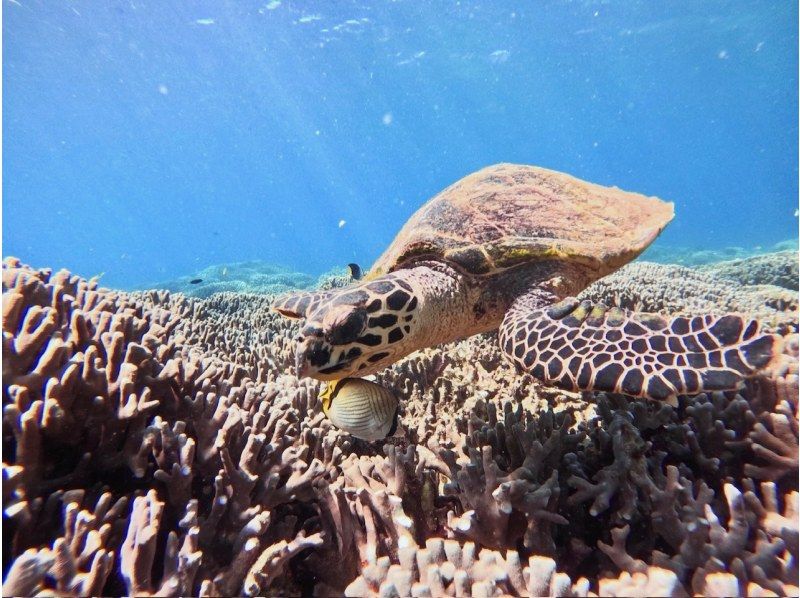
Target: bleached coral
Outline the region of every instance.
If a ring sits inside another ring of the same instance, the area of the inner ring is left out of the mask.
[[[10,258],[3,265],[4,530],[7,536],[5,594],[316,595],[578,595],[785,594],[797,591],[797,341],[788,337],[784,357],[772,372],[735,392],[681,397],[678,408],[606,394],[575,394],[544,388],[529,376],[517,373],[501,359],[492,333],[418,353],[376,376],[401,397],[405,437],[369,444],[335,430],[319,411],[319,383],[294,377],[291,340],[296,326],[269,313],[270,297],[223,293],[201,300],[163,291],[120,294],[63,271],[33,270]],[[590,290],[607,303],[633,301],[634,291],[654,310],[700,310],[755,309],[784,332],[796,331],[796,304],[761,290],[733,297],[724,285],[712,290],[690,271],[686,287],[670,283],[671,269],[645,267]]]

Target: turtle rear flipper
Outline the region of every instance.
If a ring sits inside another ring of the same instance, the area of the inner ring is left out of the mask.
[[[780,351],[781,336],[760,333],[758,322],[738,315],[663,318],[653,314],[639,314],[571,298],[541,309],[531,309],[523,296],[508,312],[500,329],[500,344],[507,357],[519,367],[546,383],[570,390],[605,391],[674,402],[677,395],[692,395],[707,391],[735,389],[746,378],[765,368]]]
[[[331,291],[319,291],[287,293],[277,297],[271,306],[273,310],[290,319],[297,319],[304,318],[315,311],[320,304],[328,300],[339,289]]]

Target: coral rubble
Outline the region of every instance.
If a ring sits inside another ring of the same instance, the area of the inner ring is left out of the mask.
[[[680,398],[678,407],[606,394],[575,394],[544,388],[503,361],[491,334],[416,353],[375,377],[402,397],[404,436],[368,444],[334,429],[320,412],[318,382],[294,377],[291,341],[295,325],[269,312],[271,296],[219,292],[201,300],[166,291],[114,292],[64,271],[34,270],[9,257],[3,264],[3,425],[4,595],[301,595],[392,596],[786,595],[798,593],[798,394],[797,295],[774,286],[747,287],[686,268],[635,264],[587,289],[587,298],[656,311],[749,311],[789,338],[781,366],[735,391]],[[757,283],[775,282],[769,274],[759,273]]]

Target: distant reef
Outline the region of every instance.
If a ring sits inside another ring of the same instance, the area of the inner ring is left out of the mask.
[[[762,246],[757,246],[750,248],[736,246],[714,249],[701,249],[696,247],[680,246],[672,246],[656,244],[647,249],[642,256],[643,260],[660,263],[675,264],[687,266],[698,266],[711,264],[723,261],[739,260],[767,254],[783,252],[787,251],[797,253],[799,248],[798,239],[790,239],[780,242],[770,247]]]
[[[304,289],[340,285],[349,279],[346,268],[335,269],[318,278],[305,273],[294,271],[290,268],[261,261],[248,261],[214,265],[176,279],[150,284],[137,290],[144,290],[154,288],[181,293],[188,297],[205,298],[215,293],[226,292],[266,294],[278,294],[294,289]]]
[[[692,267],[719,277],[749,285],[770,284],[794,290],[798,290],[798,240],[788,240],[774,245],[768,252],[760,248],[748,249],[737,247],[709,250],[701,250],[682,247],[652,247],[643,254],[639,261]],[[317,288],[323,289],[349,284],[352,280],[346,267],[336,268],[318,277],[260,260],[213,265],[179,278],[142,286],[138,290],[159,289],[182,293],[187,297],[206,298],[215,293],[225,292],[267,294],[279,294],[291,290]]]

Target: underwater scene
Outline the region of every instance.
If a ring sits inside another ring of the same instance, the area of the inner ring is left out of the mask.
[[[495,1],[294,1],[2,0],[3,596],[791,596],[800,594],[798,458],[798,4],[793,2],[581,0]]]

